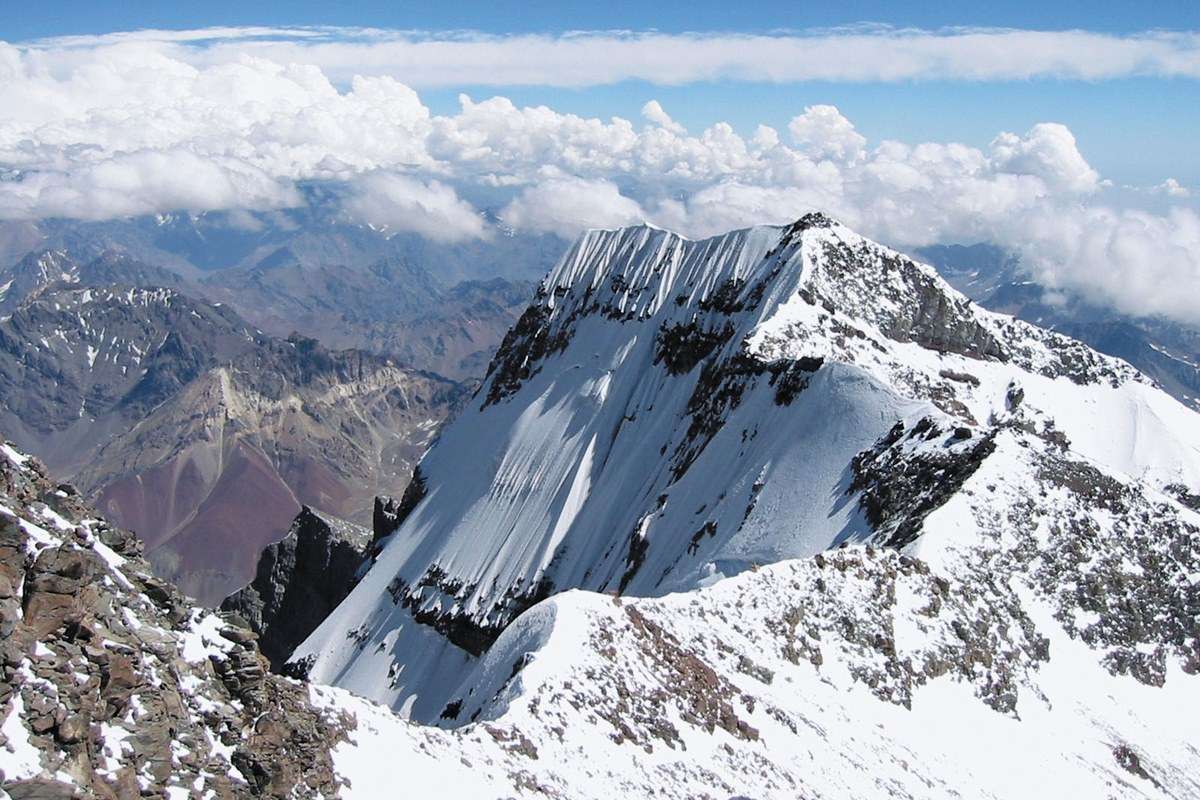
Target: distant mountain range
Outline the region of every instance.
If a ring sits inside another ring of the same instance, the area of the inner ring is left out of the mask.
[[[285,335],[293,331],[319,338],[327,347],[358,347],[458,379],[478,377],[486,367],[488,359],[532,291],[532,283],[495,278],[488,280],[467,280],[448,287],[434,277],[426,267],[393,257],[367,264],[307,264],[287,248],[276,252],[256,266],[216,272],[206,277],[197,290],[208,298],[233,305],[250,321],[267,332]]]
[[[260,548],[281,537],[302,504],[329,516],[369,524],[374,496],[402,494],[413,465],[444,419],[466,395],[532,290],[531,277],[545,270],[560,246],[550,238],[516,237],[492,220],[490,241],[449,245],[346,223],[327,205],[298,211],[259,215],[166,215],[97,223],[63,220],[0,223],[0,421],[16,442],[45,459],[57,475],[73,480],[116,521],[143,536],[155,567],[202,601],[212,604],[251,579]]]
[[[174,213],[95,222],[61,219],[36,221],[0,221],[0,268],[15,263],[27,253],[44,250],[65,250],[83,262],[115,249],[141,262],[158,265],[191,279],[212,272],[257,266],[282,250],[288,251],[306,267],[335,264],[365,265],[388,259],[406,260],[426,267],[442,285],[497,277],[519,281],[539,280],[561,252],[564,242],[551,235],[516,234],[491,215],[485,215],[487,238],[445,243],[410,232],[389,230],[351,223],[341,213],[335,197],[322,197],[320,189],[314,188],[307,207],[263,213],[230,212]]]
[[[38,250],[27,254],[15,264],[0,273],[0,315],[10,315],[24,303],[55,287],[72,286],[104,288],[115,286],[158,288],[181,288],[191,285],[188,280],[173,271],[141,262],[120,251],[109,250],[83,262],[64,250]]]
[[[250,579],[259,550],[282,534],[302,504],[369,525],[374,495],[402,492],[415,462],[443,420],[465,396],[466,388],[440,376],[403,367],[383,357],[357,350],[331,351],[304,336],[278,339],[259,332],[227,306],[204,303],[173,290],[126,287],[88,288],[60,283],[45,288],[0,323],[0,423],[14,441],[43,458],[58,476],[76,482],[115,522],[138,531],[158,569],[200,600],[214,603]]]
[[[352,250],[326,262],[295,244],[278,248],[258,262],[203,274],[187,265],[164,267],[157,253],[113,248],[93,254],[94,244],[74,249],[40,249],[25,254],[18,262],[0,271],[0,315],[8,314],[49,287],[63,284],[89,287],[123,286],[175,288],[194,297],[232,306],[243,318],[268,334],[285,337],[293,333],[313,337],[332,348],[358,348],[394,358],[399,362],[459,379],[477,377],[532,289],[532,282],[491,275],[448,283],[433,272],[442,262],[432,255],[428,261],[397,255],[378,256]]]

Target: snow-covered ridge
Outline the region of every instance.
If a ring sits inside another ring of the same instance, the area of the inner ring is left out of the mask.
[[[1153,489],[1200,485],[1199,418],[1119,361],[1102,356],[1075,341],[977,308],[926,267],[873,243],[819,214],[784,228],[758,227],[696,242],[648,227],[586,233],[566,254],[503,343],[476,398],[423,458],[406,517],[355,591],[296,653],[296,662],[318,681],[333,682],[428,721],[439,718],[478,658],[521,613],[548,596],[574,588],[641,596],[693,590],[765,564],[807,557],[844,543],[867,541],[918,546],[930,516],[993,454],[983,445],[1004,430],[1017,430]],[[916,473],[919,490],[948,468],[961,472],[962,482],[915,508],[871,504],[885,494],[871,487]],[[886,444],[896,427],[920,433],[934,454],[881,457],[876,474],[858,456]]]
[[[808,355],[863,363],[870,350],[912,343],[940,354],[959,354],[975,359],[1015,363],[1022,369],[1053,377],[1065,375],[1081,383],[1121,383],[1140,378],[1125,362],[1095,353],[1074,340],[977,307],[937,275],[934,269],[866,239],[821,214],[810,214],[789,227],[759,226],[696,242],[650,226],[585,232],[543,282],[534,309],[541,308],[552,338],[581,316],[598,313],[623,322],[657,317],[667,324],[696,321],[732,322],[734,329],[722,338],[745,341],[749,352],[766,361]],[[887,359],[877,355],[866,362],[886,374]]]
[[[522,323],[537,323],[523,336],[520,322],[492,365],[486,390],[491,403],[518,387],[522,376],[537,371],[540,357],[567,342],[579,318],[597,315],[627,324],[654,319],[666,357],[689,369],[708,355],[741,353],[765,364],[814,359],[852,363],[907,396],[926,400],[970,425],[1004,416],[1011,382],[1031,401],[1027,409],[1076,428],[1066,433],[1078,449],[1139,476],[1151,471],[1161,483],[1199,480],[1194,464],[1200,445],[1191,416],[1127,363],[1099,353],[1073,339],[979,307],[943,280],[934,269],[858,235],[822,214],[811,214],[788,227],[760,226],[696,242],[649,226],[585,232],[545,281]],[[1183,456],[1177,457],[1156,448],[1162,442],[1169,452],[1177,431],[1183,431]],[[1107,406],[1082,417],[1074,411],[1100,402]],[[1165,454],[1167,467],[1151,464]],[[1123,390],[1092,392],[1093,386]]]
[[[1197,669],[1195,582],[1200,515],[1134,481],[1110,479],[1064,453],[1059,444],[1013,426],[994,432],[991,455],[929,519],[919,555],[860,545],[750,570],[716,585],[651,600],[566,591],[520,615],[453,688],[439,727],[421,726],[335,687],[301,685],[264,672],[251,633],[219,615],[198,609],[148,572],[135,538],[98,520],[68,489],[48,482],[41,465],[9,445],[0,445],[0,764],[11,795],[91,796],[334,797],[363,800],[394,796],[398,774],[409,794],[454,798],[507,797],[717,796],[1026,797],[1047,793],[1162,798],[1192,797],[1199,763],[1189,735]],[[886,438],[871,452],[907,460],[974,445],[918,423]],[[1039,507],[1032,486],[1053,496]]]
[[[1190,624],[1199,517],[1129,483],[1094,475],[1052,443],[1011,428],[995,435],[992,455],[930,519],[918,557],[886,548],[852,547],[760,568],[710,587],[653,600],[610,598],[584,592],[564,592],[517,619],[464,681],[442,725],[502,723],[520,731],[542,758],[565,764],[573,748],[585,747],[595,771],[576,778],[583,797],[619,772],[646,792],[665,785],[670,796],[697,796],[721,780],[748,796],[792,797],[802,788],[819,796],[1042,796],[1050,785],[1086,795],[1191,796],[1197,756],[1187,746],[1186,721],[1171,707],[1197,695],[1195,636],[1181,631]],[[925,429],[898,446],[907,453],[936,449]],[[1040,508],[1026,498],[1032,484],[1053,497]],[[1118,608],[1131,601],[1145,612],[1136,622]],[[625,772],[627,758],[640,766]]]

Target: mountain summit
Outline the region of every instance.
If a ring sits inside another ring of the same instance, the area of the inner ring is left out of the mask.
[[[862,237],[822,214],[811,214],[786,227],[756,227],[697,242],[647,226],[585,233],[552,271],[501,347],[472,403],[442,434],[417,468],[396,528],[355,590],[295,653],[290,668],[385,703],[413,719],[452,727],[475,721],[527,719],[548,742],[547,705],[562,727],[617,728],[617,741],[650,741],[655,724],[725,726],[736,740],[750,728],[780,748],[767,757],[787,775],[805,775],[781,737],[787,727],[833,723],[801,700],[765,702],[758,674],[787,674],[792,696],[821,681],[910,708],[928,725],[950,724],[929,686],[964,686],[990,714],[987,731],[1036,713],[1045,736],[1079,724],[1066,708],[1077,706],[1124,731],[1092,689],[1048,683],[1063,664],[1119,686],[1191,683],[1199,662],[1193,588],[1199,517],[1187,502],[1200,486],[1200,419],[1126,364],[1065,337],[977,307],[925,266]],[[706,723],[681,713],[669,668],[689,658],[758,700]],[[647,673],[621,684],[626,699],[602,722],[582,709],[607,707],[617,666]],[[614,611],[572,588],[626,597],[664,597]],[[946,746],[912,742],[930,780],[952,780],[932,766]],[[1098,756],[1071,750],[1072,733],[1053,751],[1091,764]],[[742,745],[721,767],[741,776]],[[659,644],[637,656],[646,635]]]

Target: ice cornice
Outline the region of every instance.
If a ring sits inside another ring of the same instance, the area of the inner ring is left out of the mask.
[[[555,289],[577,285],[580,278],[591,278],[593,286],[602,275],[612,273],[616,267],[627,267],[632,255],[653,256],[656,248],[664,249],[677,248],[682,256],[724,250],[731,243],[774,237],[781,246],[810,230],[824,230],[861,239],[837,220],[822,212],[816,211],[806,214],[790,224],[765,224],[733,229],[724,233],[702,238],[691,238],[675,231],[646,222],[624,227],[588,229],[579,236],[542,283],[543,290],[549,294]],[[587,262],[594,268],[589,275],[579,269],[581,262]],[[780,248],[772,247],[770,253]]]

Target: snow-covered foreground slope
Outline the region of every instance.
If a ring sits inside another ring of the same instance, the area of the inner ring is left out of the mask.
[[[705,588],[655,599],[616,598],[578,590],[559,594],[520,616],[477,664],[450,710],[475,722],[443,733],[408,724],[357,701],[361,735],[334,751],[334,763],[357,776],[348,797],[382,797],[392,777],[396,750],[416,750],[443,765],[436,780],[462,785],[463,796],[505,796],[510,781],[530,794],[572,798],[633,797],[1194,797],[1200,795],[1200,765],[1189,708],[1197,701],[1196,593],[1200,516],[1135,483],[1097,477],[1089,465],[1028,434],[1009,430],[995,437],[995,450],[954,497],[928,518],[925,548],[938,550],[933,563],[890,548],[855,546],[760,568]],[[314,686],[317,703],[342,708],[346,697]],[[1036,487],[1014,484],[1013,474],[1038,475]],[[924,443],[900,445],[910,459],[929,447]],[[1047,494],[1044,507],[1030,502],[1030,489]],[[406,774],[429,775],[416,763]]]
[[[1026,581],[982,587],[974,578],[981,562],[966,557],[964,577],[929,570],[921,561],[884,549],[850,547],[816,559],[782,562],[703,589],[656,599],[618,599],[576,590],[555,596],[516,620],[481,663],[461,708],[478,722],[440,734],[357,704],[362,734],[333,752],[335,765],[358,775],[347,797],[386,797],[398,749],[427,753],[425,764],[405,771],[421,782],[436,759],[444,787],[462,785],[462,796],[506,796],[510,780],[531,795],[572,798],[637,797],[857,797],[1195,797],[1200,766],[1186,709],[1196,701],[1195,680],[1172,661],[1162,688],[1105,670],[1093,649],[1069,635],[1054,617],[1062,608]],[[1007,545],[994,531],[972,530],[968,534],[989,549]],[[346,700],[314,686],[317,699],[337,708]],[[1156,633],[1140,645],[1152,651]]]
[[[1142,478],[1148,487],[1186,494],[1200,484],[1200,419],[1124,364],[1071,340],[975,307],[927,268],[860,237],[818,214],[785,228],[761,227],[696,242],[647,227],[587,233],[565,256],[503,344],[477,397],[424,457],[408,499],[410,512],[356,590],[298,650],[293,661],[315,681],[342,686],[425,722],[439,720],[498,633],[538,600],[573,587],[637,597],[689,591],[760,565],[809,556],[850,541],[906,546],[926,531],[925,515],[946,501],[990,454],[997,430],[1014,429],[1092,461],[1114,476]],[[855,457],[885,439],[898,423],[934,431],[936,446],[908,472],[894,474]],[[1018,470],[1008,478],[1015,485],[1032,485],[1036,477]]]
[[[475,665],[455,706],[475,723],[447,729],[418,725],[339,688],[300,684],[265,673],[251,634],[149,577],[133,536],[112,528],[45,479],[40,465],[5,445],[0,454],[0,796],[23,797],[390,797],[756,797],[1194,797],[1200,768],[1187,711],[1194,705],[1197,515],[1132,482],[1105,480],[1035,436],[1012,430],[997,435],[993,454],[927,524],[954,535],[933,565],[891,549],[855,545],[746,572],[712,586],[656,599],[617,598],[578,590],[562,593],[521,615]],[[1036,511],[1008,477],[1023,467],[1036,471],[1052,505]],[[890,451],[910,462],[936,446],[921,435],[898,440]]]

